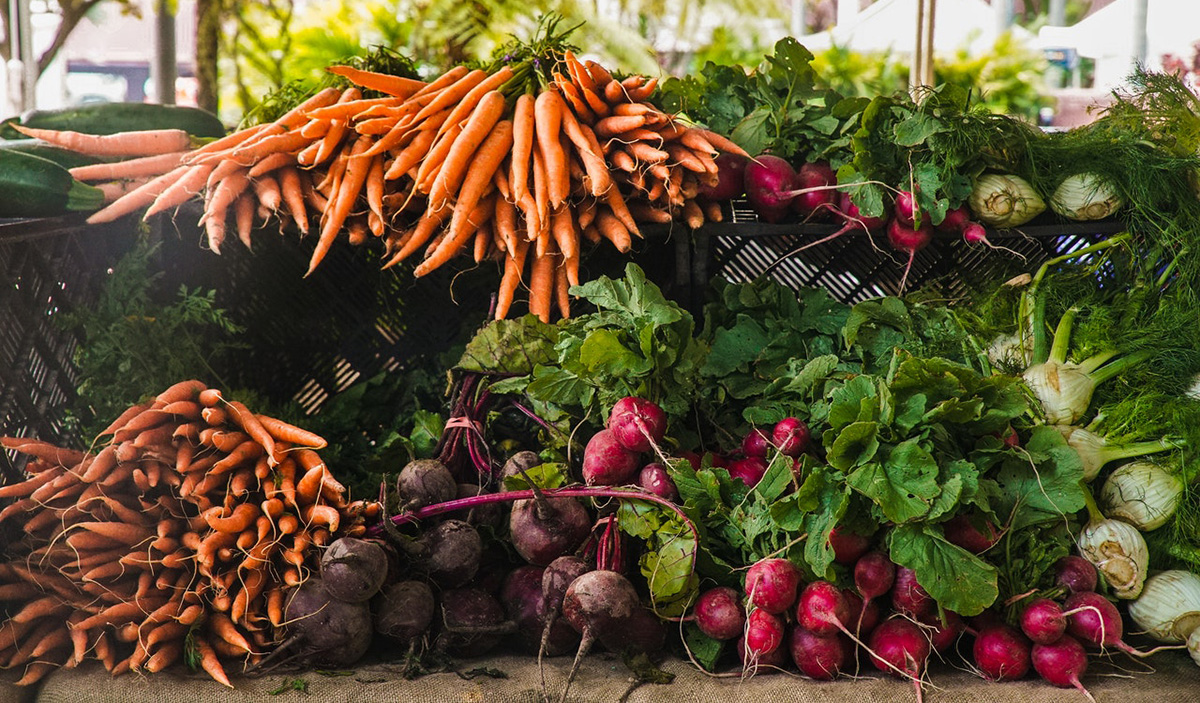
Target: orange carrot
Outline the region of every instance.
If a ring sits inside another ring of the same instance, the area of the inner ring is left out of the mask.
[[[142,157],[121,161],[86,165],[68,169],[72,176],[81,181],[100,181],[120,179],[130,179],[157,176],[174,169],[182,163],[188,151],[179,151]]]
[[[292,167],[287,167],[280,170],[279,177],[279,185],[283,200],[301,235],[308,234],[308,222],[307,213],[299,171]]]
[[[418,167],[415,183],[418,190],[423,193],[429,193],[437,173],[458,136],[464,128],[465,124],[453,125],[448,131],[436,139]]]
[[[555,257],[549,251],[544,256],[535,256],[532,265],[530,277],[529,311],[545,323],[549,323],[550,319],[551,300],[553,295],[555,276],[554,272],[555,264]]]
[[[281,627],[283,623],[284,611],[284,592],[281,588],[275,587],[267,592],[267,613],[268,619],[274,627]]]
[[[232,689],[233,688],[212,646],[204,636],[196,634],[191,640],[198,660],[202,669],[218,682]]]
[[[340,514],[336,509],[331,506],[323,505],[308,505],[301,508],[301,516],[305,523],[310,526],[315,525],[322,525],[328,527],[330,532],[336,532],[340,522]]]
[[[119,132],[106,135],[83,134],[78,132],[31,128],[14,123],[12,127],[23,134],[79,153],[104,157],[138,157],[180,153],[191,148],[191,138],[186,131],[178,129],[161,129]]]
[[[384,93],[395,97],[408,98],[426,85],[423,81],[382,73],[363,70],[343,65],[336,65],[326,68],[328,72],[341,76],[366,89]]]
[[[647,100],[653,94],[658,82],[658,78],[653,77],[636,86],[626,89],[626,94],[629,100],[636,102],[641,102]]]
[[[445,208],[436,212],[425,210],[418,222],[411,238],[392,257],[383,267],[385,269],[400,263],[427,242],[444,222],[452,216],[452,208]]]
[[[597,211],[595,225],[599,233],[616,247],[618,251],[624,253],[630,250],[632,243],[628,229],[608,208],[603,208]]]
[[[539,94],[535,101],[534,109],[535,119],[535,133],[547,180],[547,196],[550,207],[557,207],[565,201],[570,192],[569,177],[566,156],[562,149],[559,139],[563,108],[562,98],[555,91],[546,90]]]
[[[202,219],[205,223],[210,248],[217,254],[224,238],[225,215],[236,199],[249,185],[249,180],[245,170],[240,170],[220,181],[206,206],[206,210]]]
[[[273,467],[276,462],[273,458],[276,452],[275,439],[255,414],[239,401],[231,400],[226,403],[229,410],[229,419],[244,430],[251,438],[262,446],[268,456],[268,461]]]
[[[605,201],[613,213],[624,226],[629,233],[640,236],[639,230],[633,217],[625,203],[624,199],[620,192],[617,188],[612,188],[605,194]]]
[[[499,164],[498,159],[495,167],[484,167],[479,164],[480,156],[484,154],[483,145],[499,122],[506,107],[505,97],[494,89],[483,96],[449,149],[429,192],[429,208],[436,210],[441,209],[449,198],[457,193],[460,203],[463,197],[458,191],[463,182],[464,173],[470,163],[472,174],[485,170],[489,179]],[[511,123],[509,123],[509,144],[505,154],[511,146]],[[473,201],[466,207],[468,211],[475,206]]]
[[[527,93],[518,97],[515,103],[513,117],[513,145],[510,164],[510,184],[515,202],[520,202],[528,192],[530,160],[534,137],[534,116],[535,97]]]
[[[396,157],[384,176],[386,180],[394,180],[400,178],[421,161],[428,152],[438,133],[433,130],[422,130],[417,132],[414,138]]]
[[[299,446],[320,449],[326,447],[328,441],[316,434],[269,416],[258,414],[254,416],[262,427],[276,440],[287,442]]]
[[[515,296],[515,292],[520,282],[525,259],[529,244],[525,239],[514,238],[512,247],[508,251],[505,261],[504,273],[499,288],[495,313],[495,319],[504,319],[507,315]]]
[[[463,96],[449,113],[442,125],[438,130],[439,135],[451,125],[466,119],[474,110],[484,96],[493,91],[500,89],[513,75],[512,68],[505,66],[488,76]]]
[[[325,212],[325,220],[317,243],[312,254],[306,276],[310,275],[325,256],[349,214],[367,177],[371,162],[364,154],[372,142],[368,136],[361,136],[354,144],[347,162],[346,173],[333,206]]]
[[[234,150],[272,136],[284,133],[290,130],[294,130],[308,120],[308,113],[312,110],[334,104],[341,95],[342,91],[334,87],[327,87],[317,92],[297,105],[273,122],[255,129],[256,132],[251,139],[246,139],[238,145],[233,147]]]
[[[252,249],[251,235],[253,230],[255,212],[257,207],[253,193],[245,190],[236,200],[234,204],[235,220],[235,227],[238,238],[247,249]]]
[[[430,116],[439,112],[462,100],[471,90],[487,78],[487,74],[482,70],[476,69],[469,72],[443,89],[437,92],[436,96],[413,116],[413,123],[418,123]]]
[[[215,478],[234,469],[243,463],[253,461],[264,453],[264,449],[259,442],[249,439],[238,445],[235,449],[219,460],[209,469],[209,475]]]
[[[540,150],[534,150],[532,156],[533,194],[536,216],[536,227],[532,227],[533,223],[529,223],[535,234],[548,231],[550,207],[548,189],[549,176],[546,172],[546,164]],[[527,212],[527,221],[530,219]]]
[[[127,193],[102,209],[89,216],[87,220],[88,225],[114,221],[152,203],[158,196],[188,171],[188,167],[181,165],[164,174],[153,179]]]
[[[368,225],[375,236],[382,236],[384,227],[383,201],[384,189],[384,162],[383,155],[372,158],[366,177],[365,188],[368,210]]]
[[[715,148],[720,151],[737,154],[749,158],[749,154],[734,142],[712,131],[697,128],[697,132],[702,136]]]
[[[602,155],[602,151],[594,134],[591,129],[580,124],[568,110],[563,110],[562,119],[563,130],[579,155],[590,179],[590,191],[593,196],[600,197],[613,186],[611,173]]]
[[[234,148],[229,155],[229,159],[241,165],[248,166],[272,154],[284,152],[295,152],[307,146],[318,137],[304,135],[298,130],[291,130],[258,139]],[[323,123],[322,136],[329,127],[329,123]]]

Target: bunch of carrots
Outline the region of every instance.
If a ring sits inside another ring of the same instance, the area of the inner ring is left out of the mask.
[[[0,487],[0,499],[14,499],[0,514],[0,527],[24,534],[6,545],[5,562],[0,562],[0,607],[7,615],[0,633],[0,668],[26,667],[18,684],[32,684],[59,666],[72,667],[91,656],[115,675],[129,671],[155,672],[186,658],[225,685],[230,685],[221,659],[236,659],[252,666],[281,639],[286,590],[304,581],[319,562],[318,548],[336,536],[362,534],[365,520],[378,511],[377,503],[347,502],[344,488],[331,475],[315,451],[326,444],[318,435],[254,412],[197,381],[183,381],[165,390],[151,402],[130,408],[106,429],[107,442],[94,454],[60,448],[33,438],[0,438],[1,445],[29,456],[26,481]]]
[[[621,252],[629,251],[642,223],[684,222],[691,229],[721,217],[720,207],[699,197],[702,186],[716,183],[719,151],[744,152],[729,140],[666,114],[647,102],[657,83],[635,75],[620,81],[595,61],[580,61],[566,45],[551,37],[535,50],[511,52],[487,69],[453,68],[430,82],[345,66],[328,69],[351,85],[320,90],[275,120],[243,129],[195,149],[179,150],[165,139],[128,160],[73,169],[75,178],[96,183],[131,178],[136,185],[90,217],[89,222],[110,221],[146,207],[146,218],[203,194],[207,246],[219,252],[232,214],[238,238],[248,246],[257,221],[277,215],[305,235],[316,212],[319,230],[308,270],[311,274],[342,232],[355,245],[374,237],[383,241],[385,268],[420,254],[413,275],[424,276],[464,252],[478,263],[489,257],[504,262],[495,316],[505,318],[520,287],[528,288],[529,310],[547,322],[554,308],[569,317],[569,286],[579,284],[582,243],[608,241]],[[29,129],[30,134],[71,148],[80,141]],[[111,137],[126,144],[137,142],[127,134]]]

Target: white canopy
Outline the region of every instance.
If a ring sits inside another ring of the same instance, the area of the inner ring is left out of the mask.
[[[890,52],[898,54],[912,53],[915,42],[918,0],[881,0],[857,14],[856,21],[847,26],[838,25],[829,30],[800,38],[801,43],[812,50],[823,50],[834,44],[847,47],[859,52]],[[973,53],[985,52],[991,48],[1000,32],[995,9],[983,0],[937,0],[934,30],[934,52],[943,54],[965,49]],[[1031,41],[1034,36],[1023,28],[1014,25],[1009,29],[1018,40]]]

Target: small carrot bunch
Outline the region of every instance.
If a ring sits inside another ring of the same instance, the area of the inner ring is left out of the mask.
[[[299,428],[252,412],[194,380],[170,387],[151,402],[131,408],[104,431],[109,440],[95,454],[72,451],[29,438],[1,438],[0,444],[29,456],[27,481],[0,487],[0,499],[15,499],[0,512],[0,526],[22,531],[20,539],[9,543],[0,570],[0,602],[8,617],[0,633],[0,667],[26,667],[19,684],[32,684],[59,666],[72,667],[91,656],[116,675],[130,670],[156,672],[190,655],[215,679],[229,685],[221,657],[254,663],[280,639],[285,589],[301,583],[316,565],[319,547],[337,535],[363,533],[365,520],[376,507],[350,502],[315,452],[324,440]]]

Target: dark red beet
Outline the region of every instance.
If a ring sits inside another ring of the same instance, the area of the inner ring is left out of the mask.
[[[605,647],[615,652],[622,652],[630,648],[635,652],[652,654],[661,650],[666,643],[666,629],[662,620],[647,608],[636,609],[626,624],[619,631],[602,633],[599,639]]]
[[[505,579],[500,591],[499,598],[504,608],[507,618],[516,624],[518,640],[527,652],[536,653],[540,646],[544,624],[544,611],[541,585],[544,567],[528,565],[511,570]]]
[[[678,491],[665,466],[660,463],[652,463],[646,465],[641,471],[638,478],[638,485],[645,490],[658,496],[671,501],[678,501]]]
[[[1095,566],[1081,556],[1071,555],[1060,558],[1055,564],[1056,583],[1066,588],[1072,592],[1095,591],[1098,581],[1098,574]]]
[[[847,604],[849,615],[847,627],[856,633],[860,638],[870,633],[879,623],[881,616],[880,608],[875,600],[866,601],[855,591],[848,588],[842,590],[842,594]]]
[[[743,633],[746,620],[745,610],[740,597],[735,589],[728,587],[715,587],[701,593],[693,609],[695,623],[702,632],[713,639],[722,640],[734,639]]]
[[[746,196],[756,213],[767,222],[776,222],[784,217],[793,198],[791,194],[796,180],[796,171],[787,160],[770,154],[763,154],[756,157],[746,166],[743,179]]]
[[[482,553],[482,541],[476,529],[467,523],[457,519],[448,519],[434,526],[421,540],[425,548],[426,557],[421,561],[421,566],[431,579],[442,587],[451,588],[463,586],[474,578],[479,570]]]
[[[1031,653],[1032,666],[1044,680],[1058,687],[1073,687],[1084,693],[1090,700],[1094,700],[1081,684],[1080,679],[1086,671],[1088,662],[1086,651],[1080,643],[1069,635],[1065,635],[1050,645],[1034,644]]]
[[[811,162],[803,164],[796,172],[795,190],[817,189],[809,192],[797,193],[791,203],[791,209],[810,221],[821,219],[821,215],[827,215],[837,198],[838,191],[831,187],[837,184],[836,175],[828,162]]]
[[[532,564],[545,566],[558,557],[574,551],[590,534],[591,522],[586,509],[579,502],[569,498],[548,499],[550,514],[545,516],[538,515],[537,502],[531,499],[513,502],[509,523],[510,536],[514,547],[525,560]]]
[[[915,572],[903,566],[897,566],[892,594],[892,605],[897,610],[918,617],[929,614],[937,604],[920,585],[917,581]]]
[[[572,582],[583,574],[593,570],[591,564],[583,558],[571,555],[566,555],[553,560],[545,569],[540,584],[540,592],[548,610],[560,610],[566,592]]]
[[[562,608],[563,617],[578,632],[585,635],[589,630],[597,637],[609,633],[618,634],[641,605],[634,587],[624,576],[612,571],[594,570],[581,575],[570,584],[564,596]]]
[[[772,436],[773,442],[780,452],[786,455],[794,457],[798,456],[806,450],[810,439],[810,431],[806,423],[797,418],[789,417],[778,422],[773,429]]]
[[[834,680],[845,665],[853,646],[845,636],[839,633],[820,635],[815,634],[802,627],[797,626],[791,628],[789,636],[789,649],[792,659],[802,674],[817,680]]]
[[[916,199],[912,192],[906,191],[902,191],[897,194],[894,203],[894,219],[907,228],[913,228],[915,220],[915,214],[918,206]],[[930,215],[926,212],[921,212],[921,218],[922,226],[928,226],[930,223]]]
[[[941,223],[935,226],[936,230],[941,233],[953,234],[958,233],[967,225],[970,220],[971,213],[969,208],[965,203],[957,208],[951,209],[947,211]]]
[[[404,466],[397,479],[397,488],[401,503],[401,510],[415,510],[426,506],[451,500],[457,495],[457,486],[454,477],[447,467],[439,461],[431,459],[414,460]]]
[[[745,457],[756,457],[765,458],[771,445],[771,441],[767,433],[763,430],[759,428],[753,428],[744,438],[741,446],[742,452]]]
[[[381,635],[394,639],[406,645],[414,638],[419,637],[427,631],[433,621],[436,605],[432,590],[424,581],[407,580],[394,583],[384,588],[372,602],[374,630]]]
[[[880,551],[872,551],[861,556],[855,564],[854,571],[854,579],[857,590],[864,598],[870,600],[882,596],[892,588],[895,579],[896,567],[887,554]]]
[[[367,601],[379,591],[388,572],[388,556],[380,542],[349,537],[343,537],[331,542],[321,556],[320,572],[326,590],[331,596],[346,602]]]
[[[504,633],[505,616],[503,607],[494,596],[478,588],[450,589],[441,594],[441,630],[435,643],[438,649],[462,657],[476,657],[485,655],[496,646]]]
[[[915,260],[916,253],[927,247],[932,240],[933,234],[932,227],[926,223],[916,229],[904,225],[895,218],[890,222],[887,231],[888,240],[892,248],[908,255],[908,260],[905,267],[900,284],[900,291],[904,290],[908,276]]]
[[[960,616],[953,611],[945,610],[945,619],[939,619],[938,614],[934,612],[920,619],[921,623],[929,627],[928,632],[931,646],[935,652],[943,652],[953,645],[964,630],[965,626]]]
[[[499,502],[494,502],[474,506],[464,513],[459,512],[458,516],[473,526],[487,525],[493,527],[500,527],[504,522],[506,504]],[[457,498],[465,498],[490,493],[477,484],[467,483],[459,483]]]
[[[783,613],[795,603],[801,580],[801,573],[797,567],[788,560],[780,558],[770,558],[758,561],[748,569],[744,590],[751,605],[770,613]]]
[[[522,471],[528,471],[544,463],[539,455],[533,451],[524,450],[513,454],[506,462],[501,470],[498,491],[503,492],[506,490],[504,486],[503,480],[511,476],[520,476]]]
[[[973,653],[976,664],[987,679],[998,681],[1019,679],[1027,674],[1031,663],[1030,656],[1031,644],[1025,636],[1013,628],[1005,625],[982,630],[974,640]]]
[[[838,564],[849,565],[855,564],[868,550],[870,546],[870,541],[868,537],[836,527],[831,530],[829,537],[829,543],[834,552],[834,559]]]
[[[747,457],[730,462],[727,469],[732,478],[740,479],[749,487],[754,487],[762,478],[768,467],[767,461],[760,457]]]

